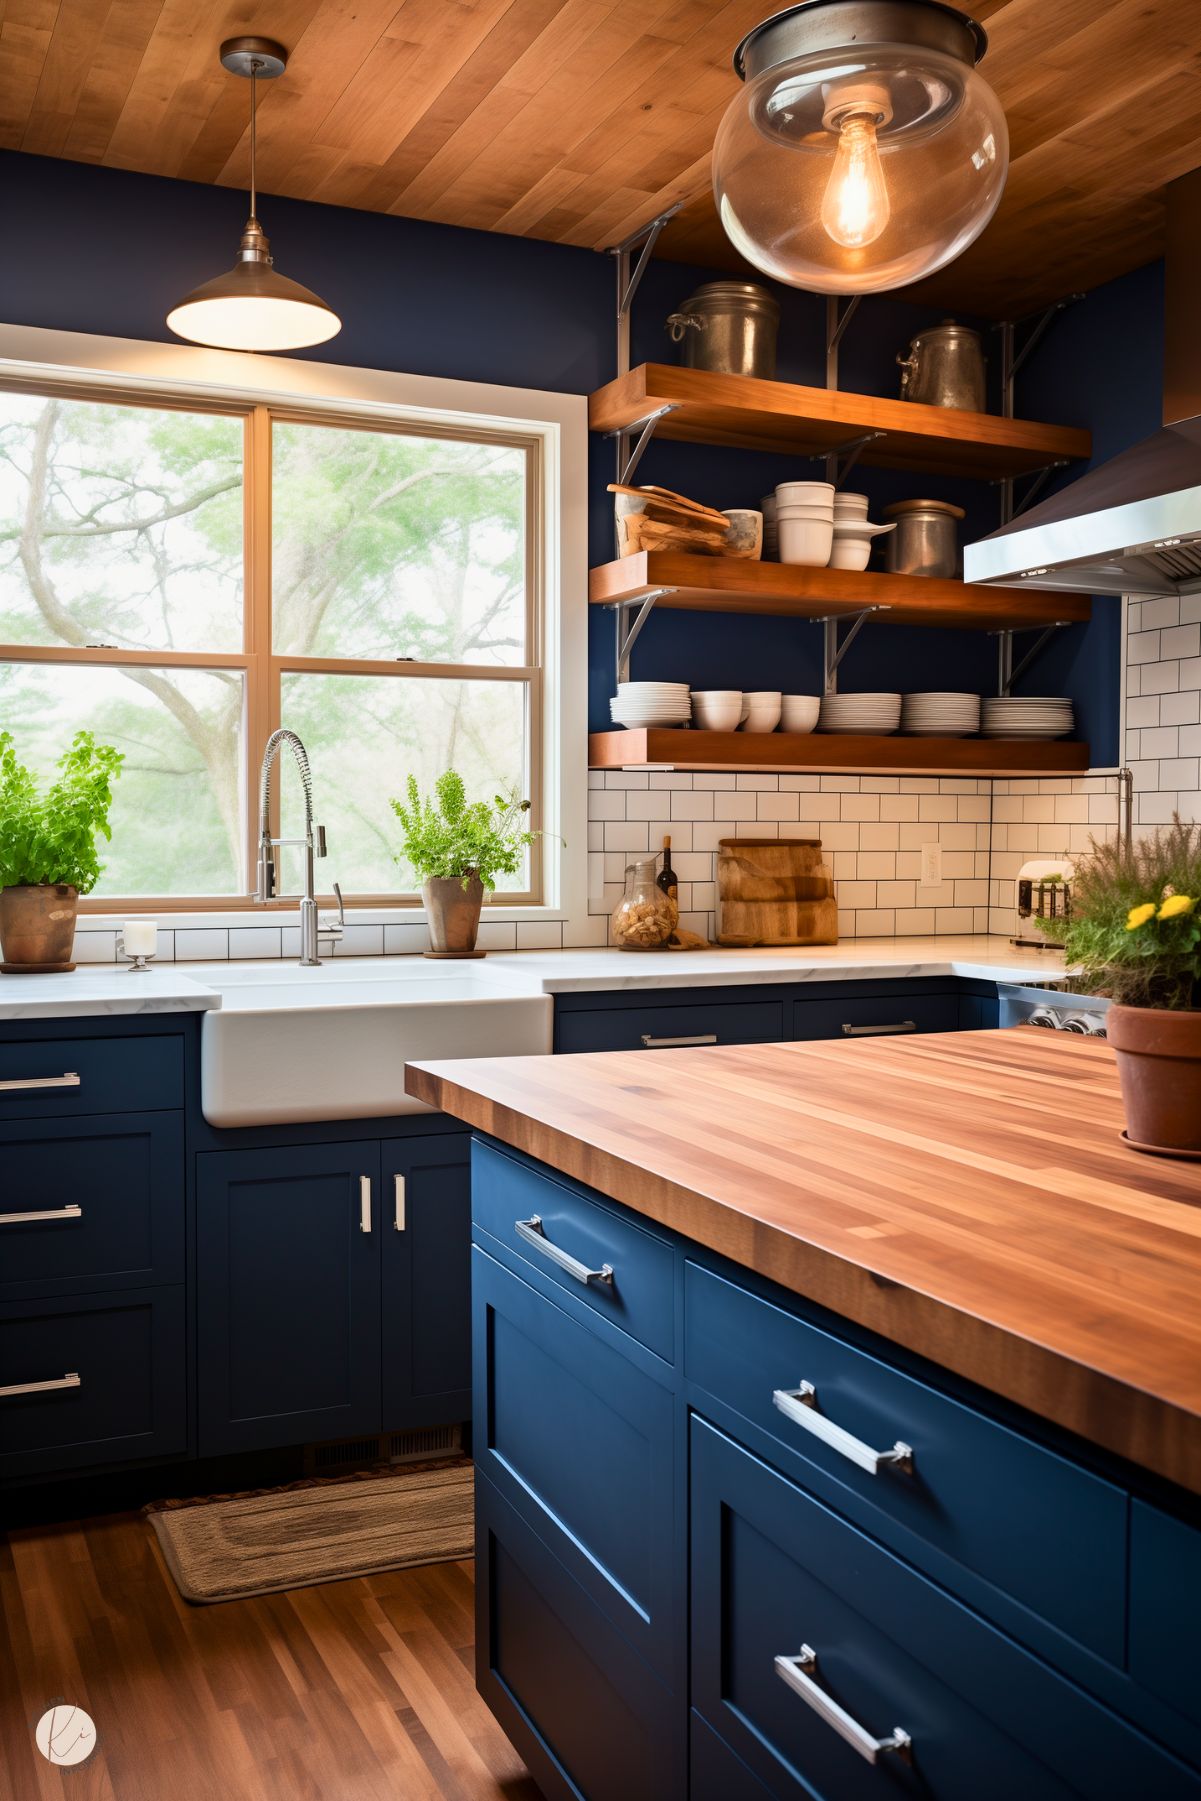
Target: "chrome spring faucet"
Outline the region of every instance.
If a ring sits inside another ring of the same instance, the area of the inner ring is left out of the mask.
[[[319,921],[315,893],[315,859],[326,857],[325,827],[313,824],[312,779],[308,755],[299,736],[285,727],[272,733],[266,744],[260,778],[259,848],[255,899],[260,905],[272,899],[298,898],[300,911],[300,966],[320,967],[319,947],[322,937],[335,941],[341,937],[345,919],[339,884],[333,884],[339,907],[339,920]],[[271,769],[285,744],[290,750],[298,768],[304,796],[304,836],[296,838],[272,838],[270,832]],[[280,896],[277,891],[275,849],[293,846],[304,848],[304,894],[297,897]]]

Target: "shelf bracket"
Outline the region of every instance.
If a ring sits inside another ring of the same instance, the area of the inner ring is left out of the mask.
[[[872,430],[848,441],[827,452],[815,453],[810,457],[809,461],[824,461],[828,479],[837,487],[842,487],[863,450],[870,444],[887,435],[883,430]],[[845,459],[840,465],[839,458]]]
[[[818,616],[816,622],[823,624],[824,679],[823,690],[826,695],[837,693],[837,671],[844,657],[866,622],[873,615],[891,608],[885,603],[876,603],[865,607],[855,613]],[[845,637],[839,644],[838,629],[840,622],[849,619],[851,623]]]
[[[632,648],[659,599],[676,591],[670,587],[660,587],[649,591],[646,595],[615,602],[612,609],[615,617],[615,665],[617,686],[629,679],[630,659]]]
[[[1000,333],[1001,352],[1002,415],[1010,419],[1015,417],[1015,379],[1051,323],[1062,311],[1085,298],[1084,293],[1076,292],[1057,301],[1043,310],[1012,321],[1002,321],[996,328]],[[1039,472],[1039,478],[1015,508],[1014,479],[1010,477],[1001,481],[1001,524],[1009,524],[1016,515],[1030,505],[1052,471],[1067,465],[1064,459]],[[1018,331],[1023,327],[1027,328],[1019,346]]]
[[[609,434],[616,441],[616,479],[619,485],[630,484],[645,451],[653,437],[659,421],[668,414],[678,409],[677,403],[667,403],[642,419],[634,421],[628,426]],[[631,449],[635,432],[639,434]]]
[[[617,372],[620,377],[630,370],[630,319],[632,304],[663,228],[682,206],[682,200],[658,215],[607,252],[615,258],[617,282]],[[632,260],[634,249],[641,243],[642,248],[635,264]]]
[[[860,304],[861,296],[855,296],[848,299],[844,308],[841,298],[829,295],[826,302],[826,387],[830,390],[838,390],[839,359],[838,355],[840,343]]]
[[[1034,643],[1015,666],[1013,659],[1013,642],[1015,630],[1032,628],[1003,628],[995,633],[998,643],[997,693],[999,697],[1008,696],[1014,684],[1041,652],[1054,633],[1067,627],[1072,621],[1053,621],[1043,628]]]

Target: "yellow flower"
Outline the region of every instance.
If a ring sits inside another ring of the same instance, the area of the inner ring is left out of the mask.
[[[1157,913],[1157,919],[1166,920],[1182,916],[1193,911],[1197,903],[1193,898],[1181,894],[1175,893],[1164,900]]]
[[[1135,907],[1129,911],[1126,924],[1126,931],[1134,931],[1142,926],[1155,916],[1157,910],[1154,902],[1148,902]]]

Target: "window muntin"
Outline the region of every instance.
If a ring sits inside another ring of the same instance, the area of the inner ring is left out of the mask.
[[[377,901],[416,899],[412,874],[392,861],[399,837],[387,802],[412,770],[424,784],[454,760],[473,792],[498,792],[515,782],[540,816],[541,729],[540,439],[481,428],[446,430],[253,406],[218,409],[20,388],[0,389],[0,661],[0,723],[14,723],[20,754],[44,772],[81,724],[100,732],[127,753],[93,909],[124,899],[210,906],[246,897],[257,815],[257,770],[268,731],[285,722],[307,739],[314,768],[317,810],[330,838],[318,879]],[[40,566],[53,569],[57,606],[31,582],[28,523],[37,443],[42,444]],[[536,853],[505,900],[541,900],[541,861]],[[285,818],[293,807],[291,770],[283,769]]]

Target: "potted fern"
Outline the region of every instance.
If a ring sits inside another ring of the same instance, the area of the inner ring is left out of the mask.
[[[0,955],[5,973],[47,972],[73,969],[72,954],[78,899],[93,888],[103,868],[97,855],[96,837],[112,838],[109,823],[113,781],[119,774],[123,756],[112,746],[97,743],[90,732],[80,731],[58,761],[58,778],[42,793],[31,771],[17,759],[12,733],[0,730]]]
[[[1116,1052],[1127,1124],[1124,1138],[1133,1148],[1166,1154],[1201,1156],[1201,825],[1185,825],[1177,815],[1170,827],[1128,851],[1124,845],[1092,845],[1089,856],[1075,865],[1071,916],[1052,933],[1062,943],[1078,987],[1114,1000],[1106,1016],[1108,1040]]]
[[[523,825],[531,804],[513,792],[469,803],[462,778],[452,769],[436,779],[433,798],[422,796],[416,778],[410,773],[406,784],[407,803],[394,798],[389,802],[402,828],[403,846],[395,861],[409,864],[421,882],[431,943],[427,957],[474,957],[486,954],[475,949],[484,892],[495,888],[498,875],[519,873],[525,851],[537,835]]]

